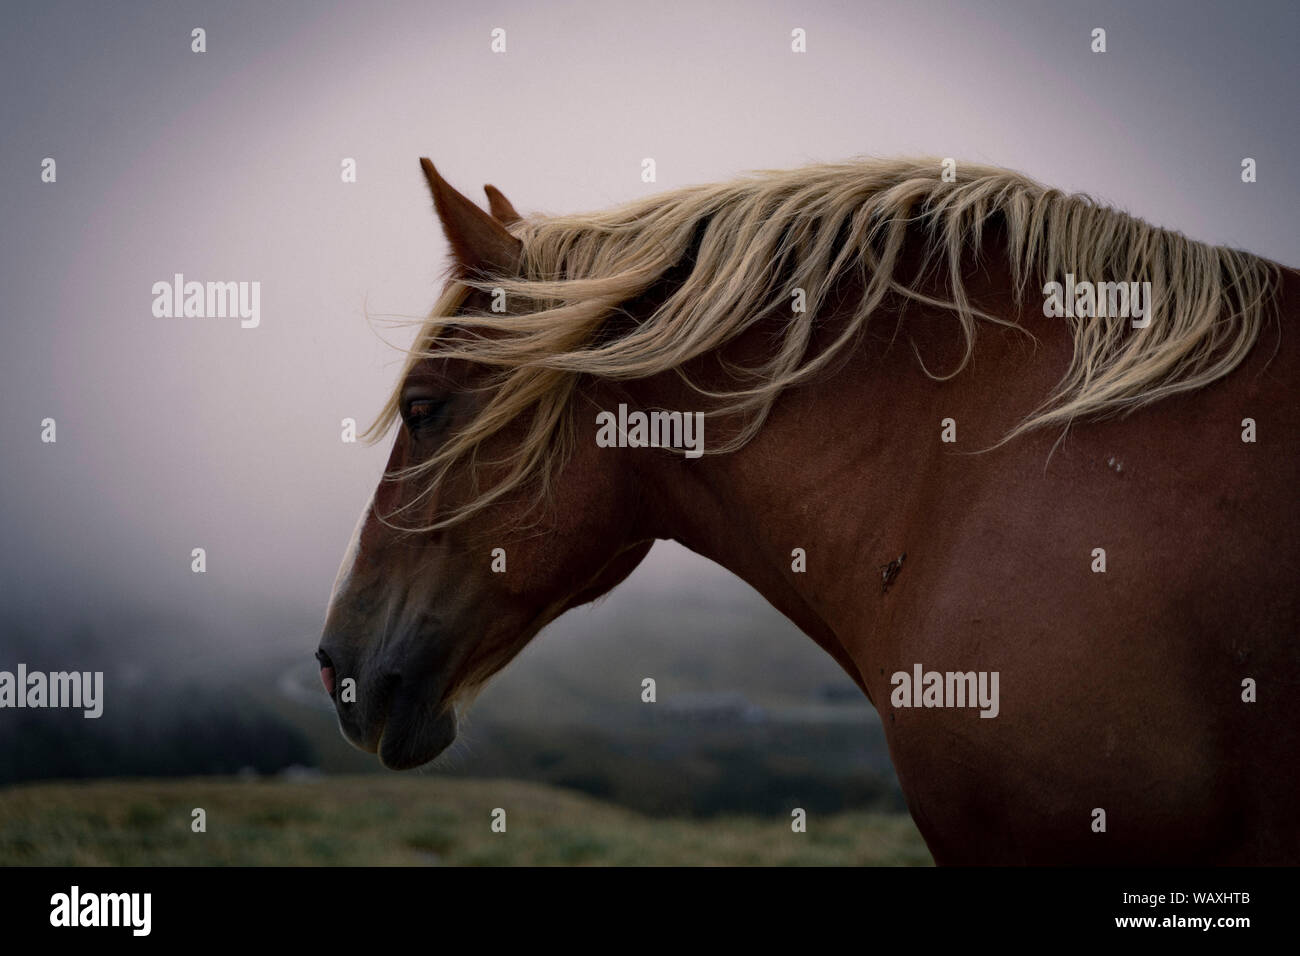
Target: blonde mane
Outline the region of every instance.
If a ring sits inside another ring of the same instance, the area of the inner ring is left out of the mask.
[[[1276,265],[1244,252],[1207,245],[999,168],[959,164],[955,183],[942,181],[940,159],[854,162],[758,173],[727,183],[688,187],[585,216],[529,217],[509,227],[524,245],[522,275],[478,281],[451,280],[425,321],[396,388],[367,435],[376,441],[398,420],[401,388],[410,369],[424,358],[457,358],[489,367],[491,396],[477,416],[449,438],[433,457],[392,476],[428,482],[410,508],[427,498],[458,463],[475,469],[472,498],[427,528],[449,526],[528,485],[542,502],[574,442],[575,394],[582,378],[629,380],[671,371],[728,343],[761,319],[787,313],[784,335],[771,358],[746,368],[728,367],[736,386],[719,390],[688,382],[715,415],[742,414],[744,425],[709,454],[732,452],[756,435],[781,390],[814,376],[846,350],[889,294],[953,310],[966,342],[960,369],[970,361],[979,322],[1015,325],[1009,317],[986,314],[969,301],[963,277],[995,219],[1001,227],[1014,299],[1037,312],[1042,283],[1072,275],[1094,281],[1150,281],[1152,293],[1150,323],[1134,329],[1127,318],[1061,318],[1073,331],[1073,360],[1057,388],[1007,439],[1036,428],[1123,414],[1165,397],[1203,387],[1237,368],[1255,343],[1279,275]],[[815,323],[837,281],[860,276],[861,292],[832,344],[809,354]],[[650,317],[610,329],[625,303],[646,292],[677,266],[690,270]],[[479,462],[484,441],[518,420],[527,424],[526,437],[502,461]],[[473,289],[502,289],[516,314],[459,311]],[[922,229],[926,269],[912,277],[899,274],[905,239]],[[944,294],[923,293],[921,278],[933,266]],[[491,464],[497,477],[485,491],[477,480],[481,464]],[[805,312],[790,310],[794,289],[804,290]]]

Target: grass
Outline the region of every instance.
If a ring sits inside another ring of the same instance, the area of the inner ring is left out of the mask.
[[[721,817],[706,819],[652,818],[566,790],[518,781],[365,775],[298,781],[202,778],[21,785],[0,789],[0,865],[749,865],[930,865],[932,860],[910,818],[904,815],[864,813],[809,814],[806,833],[792,833],[789,818]],[[495,808],[506,810],[506,833],[493,833],[490,822]],[[206,833],[191,830],[194,808],[206,811]]]

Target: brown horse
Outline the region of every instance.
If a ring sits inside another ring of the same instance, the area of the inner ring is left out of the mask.
[[[431,760],[454,740],[458,710],[550,620],[607,592],[631,573],[657,539],[673,539],[740,575],[833,656],[877,707],[912,815],[938,863],[1300,863],[1300,658],[1296,588],[1300,337],[1292,329],[1300,274],[1247,254],[1203,244],[1000,169],[967,166],[947,182],[939,160],[815,166],[678,191],[584,217],[524,218],[490,185],[488,215],[422,162],[455,265],[373,435],[399,426],[388,468],[360,522],[336,583],[318,657],[345,736],[395,769]]]

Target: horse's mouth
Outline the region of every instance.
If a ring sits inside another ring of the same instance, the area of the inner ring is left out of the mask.
[[[367,753],[377,754],[384,767],[395,770],[411,769],[432,761],[453,742],[458,732],[458,723],[454,705],[445,699],[439,687],[404,682],[396,674],[365,684],[361,696],[370,703],[365,707],[336,699],[336,710],[342,735],[350,744]]]
[[[408,770],[430,762],[450,746],[458,732],[456,706],[449,690],[453,685],[457,656],[454,643],[440,639],[436,629],[422,628],[403,640],[392,642],[381,656],[371,656],[343,641],[323,642],[316,655],[325,689],[332,695],[341,735],[351,744],[366,753],[377,754],[383,767],[395,770]]]
[[[420,695],[415,693],[396,697],[380,730],[377,745],[375,749],[383,766],[392,770],[408,770],[430,762],[450,746],[457,734],[457,720],[454,708],[448,705],[438,708],[432,706]]]

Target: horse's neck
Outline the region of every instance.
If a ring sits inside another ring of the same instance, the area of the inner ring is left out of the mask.
[[[871,631],[883,603],[863,600],[863,594],[883,593],[882,568],[905,552],[916,525],[961,504],[944,499],[943,459],[989,446],[1044,399],[1063,370],[1067,345],[1063,325],[1034,330],[1043,347],[1031,352],[1027,338],[981,323],[973,363],[948,382],[928,377],[916,358],[919,353],[932,375],[946,375],[960,362],[965,345],[953,314],[914,305],[872,317],[867,338],[846,363],[809,386],[784,391],[759,435],[737,452],[684,462],[673,459],[648,478],[657,536],[675,539],[744,578],[833,655],[856,678],[862,680],[850,661],[859,635]],[[666,379],[638,398],[670,408],[699,408],[699,399]],[[986,289],[983,301],[1012,318],[1011,296]],[[958,443],[943,442],[944,419],[954,420]],[[988,457],[964,456],[969,468],[985,467]],[[825,316],[826,334],[833,334],[838,318]],[[751,335],[760,342],[771,330],[757,327]]]

